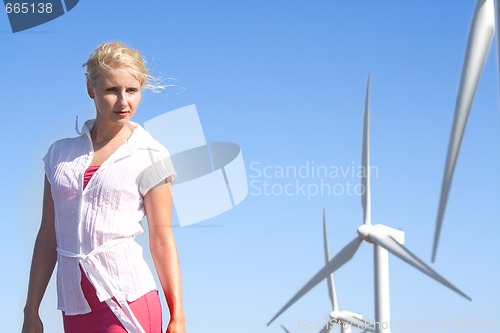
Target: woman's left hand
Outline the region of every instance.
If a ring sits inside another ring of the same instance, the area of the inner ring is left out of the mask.
[[[169,324],[167,328],[166,333],[186,333],[185,321],[183,320],[170,320]]]

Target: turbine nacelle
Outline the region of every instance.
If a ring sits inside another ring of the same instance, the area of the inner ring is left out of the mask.
[[[330,314],[330,318],[336,321],[337,322],[341,322],[348,317],[355,318],[361,320],[363,320],[363,316],[361,314],[349,311],[344,310],[342,311],[332,311]]]
[[[403,231],[379,224],[374,225],[368,224],[364,224],[359,226],[357,230],[359,236],[370,243],[374,244],[377,243],[373,241],[370,236],[374,236],[378,238],[383,235],[388,236],[392,238],[401,245],[403,245],[405,240],[405,235]]]
[[[353,326],[360,329],[363,329],[369,332],[374,332],[374,323],[365,320],[361,314],[349,311],[343,310],[345,311],[332,311],[330,314],[330,318],[334,321],[330,321],[330,325],[334,323],[339,325],[344,328],[348,327]]]

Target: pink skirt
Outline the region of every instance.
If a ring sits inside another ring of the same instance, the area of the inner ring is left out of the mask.
[[[68,316],[63,313],[64,333],[128,333],[105,302],[100,302],[96,294],[96,290],[82,271],[82,279],[81,284],[85,297],[91,308],[91,312],[86,314]],[[162,321],[161,306],[157,290],[153,290],[133,302],[128,302],[131,309],[143,328],[148,333],[161,333],[162,329]]]

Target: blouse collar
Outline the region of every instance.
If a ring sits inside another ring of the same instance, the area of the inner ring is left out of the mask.
[[[132,121],[129,121],[126,126],[128,126],[132,133],[127,140],[127,144],[130,152],[133,152],[140,149],[151,149],[156,150],[151,144],[148,140],[143,140],[145,135],[146,131],[141,125]],[[78,133],[82,136],[87,136],[88,139],[91,140],[90,132],[94,125],[96,119],[90,119],[85,122],[83,126],[81,131],[78,131],[78,117],[75,124]]]

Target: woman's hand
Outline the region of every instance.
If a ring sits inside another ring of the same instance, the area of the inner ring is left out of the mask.
[[[43,324],[38,314],[32,315],[25,314],[24,317],[24,321],[21,333],[43,333]]]
[[[177,320],[173,319],[175,320],[170,320],[169,324],[167,328],[166,333],[186,333],[185,322],[185,320]]]

